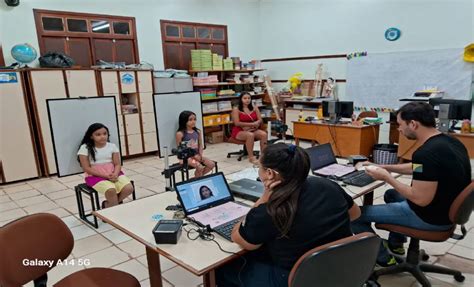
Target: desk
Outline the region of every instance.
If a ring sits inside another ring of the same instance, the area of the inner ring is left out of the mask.
[[[376,181],[368,185],[362,187],[358,187],[349,185],[343,186],[342,182],[338,182],[341,186],[346,192],[348,194],[354,199],[362,197],[363,205],[372,205],[373,201],[373,191],[376,189],[386,184],[382,181]],[[232,181],[241,180],[239,179],[247,178],[252,180],[258,177],[258,171],[253,168],[248,168],[238,172],[231,174]],[[340,164],[347,164],[348,162],[346,159],[338,158],[337,161]],[[391,173],[397,179],[401,174]],[[310,170],[308,176],[314,176]],[[387,187],[387,189],[391,187]]]
[[[163,215],[165,219],[172,219],[174,212],[164,210],[169,205],[178,203],[175,191],[163,193],[94,212],[94,214],[108,223],[145,245],[150,279],[150,286],[155,287],[162,287],[162,282],[159,255],[164,256],[197,276],[204,276],[204,286],[215,286],[215,275],[214,270],[218,267],[239,256],[220,251],[216,243],[211,241],[197,240],[193,241],[187,238],[186,231],[183,231],[177,244],[156,244],[152,234],[152,230],[156,223],[151,217],[158,213]],[[221,245],[224,250],[241,254],[246,252],[237,245],[217,235],[214,239]]]
[[[412,160],[412,154],[421,146],[417,141],[407,139],[406,137],[400,134],[399,137],[398,158],[399,157],[405,160]],[[474,158],[474,133],[467,134],[453,133],[448,134],[453,136],[462,142],[466,148],[468,152],[469,158]]]
[[[173,211],[166,211],[165,208],[169,205],[178,203],[175,192],[166,192],[94,212],[92,213],[141,243],[145,246],[147,258],[151,287],[162,287],[162,281],[159,256],[164,256],[197,276],[204,276],[204,286],[215,286],[215,269],[223,265],[246,252],[237,245],[217,235],[215,239],[224,250],[237,253],[238,255],[225,253],[220,250],[215,242],[198,239],[194,241],[188,239],[184,229],[177,244],[156,244],[151,231],[157,222],[153,221],[151,216],[158,213],[163,215],[165,219],[171,219],[174,213]],[[364,205],[373,203],[373,190],[385,184],[380,180],[363,187],[347,186],[342,188],[355,199],[363,196]]]
[[[379,125],[370,125],[356,126],[348,124],[333,124],[319,123],[297,122],[293,122],[295,143],[298,145],[300,139],[303,139],[315,141],[321,144],[327,143],[331,143],[333,151],[336,156],[345,157],[352,155],[359,155],[370,156],[373,150],[373,146],[378,143],[379,133]]]

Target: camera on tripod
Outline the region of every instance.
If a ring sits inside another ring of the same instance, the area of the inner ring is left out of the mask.
[[[178,156],[177,157],[177,158],[182,160],[185,161],[189,158],[197,154],[196,150],[195,150],[192,148],[187,146],[187,142],[183,141],[177,146],[177,148],[172,149],[172,153]]]

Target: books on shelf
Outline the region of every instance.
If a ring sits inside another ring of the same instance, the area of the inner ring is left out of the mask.
[[[197,91],[199,91],[201,95],[201,99],[209,99],[216,98],[217,92],[216,94],[216,89],[200,89]]]
[[[218,83],[218,79],[217,75],[210,75],[206,77],[193,77],[193,84],[194,86],[213,85],[217,85]]]

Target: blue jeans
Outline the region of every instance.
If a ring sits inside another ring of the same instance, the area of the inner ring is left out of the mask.
[[[390,189],[385,192],[384,201],[388,204],[379,205],[361,206],[361,216],[351,224],[352,230],[355,234],[365,232],[371,232],[375,233],[371,226],[371,222],[383,224],[393,224],[429,231],[441,231],[450,229],[453,225],[435,225],[427,223],[417,216],[415,212],[410,207],[405,198],[394,189]],[[406,236],[394,232],[390,232],[388,242],[392,245],[402,245],[406,240]],[[381,243],[378,259],[379,262],[385,262],[389,259],[389,254],[385,247]]]
[[[218,287],[288,287],[288,281],[289,271],[278,267],[269,262],[267,263],[256,259],[252,254],[254,252],[249,252],[249,253],[230,262],[216,270],[216,282]]]

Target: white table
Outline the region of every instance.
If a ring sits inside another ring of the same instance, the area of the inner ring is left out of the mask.
[[[230,254],[220,251],[216,243],[211,241],[206,241],[199,239],[193,241],[187,238],[184,228],[177,244],[156,244],[153,236],[152,231],[157,222],[152,219],[152,215],[159,214],[164,215],[164,219],[172,219],[174,212],[165,210],[166,206],[178,203],[176,192],[165,192],[160,194],[148,197],[94,212],[95,215],[145,245],[147,257],[150,280],[150,286],[155,287],[162,286],[162,282],[159,255],[164,256],[190,272],[198,276],[204,276],[204,286],[215,286],[215,269],[233,259],[238,257],[238,255]],[[215,239],[221,246],[224,250],[240,254],[247,252],[235,244],[216,234]],[[184,226],[186,230],[192,226]]]
[[[145,245],[151,286],[156,287],[162,287],[162,282],[159,255],[164,256],[195,275],[204,277],[204,286],[215,286],[215,269],[221,266],[246,252],[237,245],[216,234],[215,239],[223,249],[238,254],[231,254],[220,251],[215,242],[198,239],[193,241],[188,238],[184,229],[177,244],[156,244],[152,231],[157,222],[152,219],[152,215],[159,214],[163,215],[163,219],[172,219],[174,212],[165,210],[168,205],[173,205],[178,203],[176,192],[165,192],[160,194],[137,200],[113,207],[93,212],[93,214]],[[344,190],[354,198],[364,197],[364,204],[372,204],[373,198],[373,190],[385,184],[381,181],[376,181],[364,187],[343,186]],[[253,178],[255,169],[240,172]],[[232,179],[237,180],[238,176]],[[190,225],[184,228],[189,229]]]
[[[345,185],[340,182],[337,183],[354,199],[361,197],[363,197],[363,205],[373,205],[373,191],[376,189],[386,184],[382,181],[375,181],[368,185],[362,187],[358,187],[349,185]],[[234,181],[245,178],[248,178],[254,180],[258,177],[258,168],[248,168],[230,175],[231,180]],[[347,160],[338,158],[337,161],[341,164],[347,164]],[[391,174],[397,179],[401,174],[393,173]],[[311,172],[310,172],[309,176],[313,176]]]

